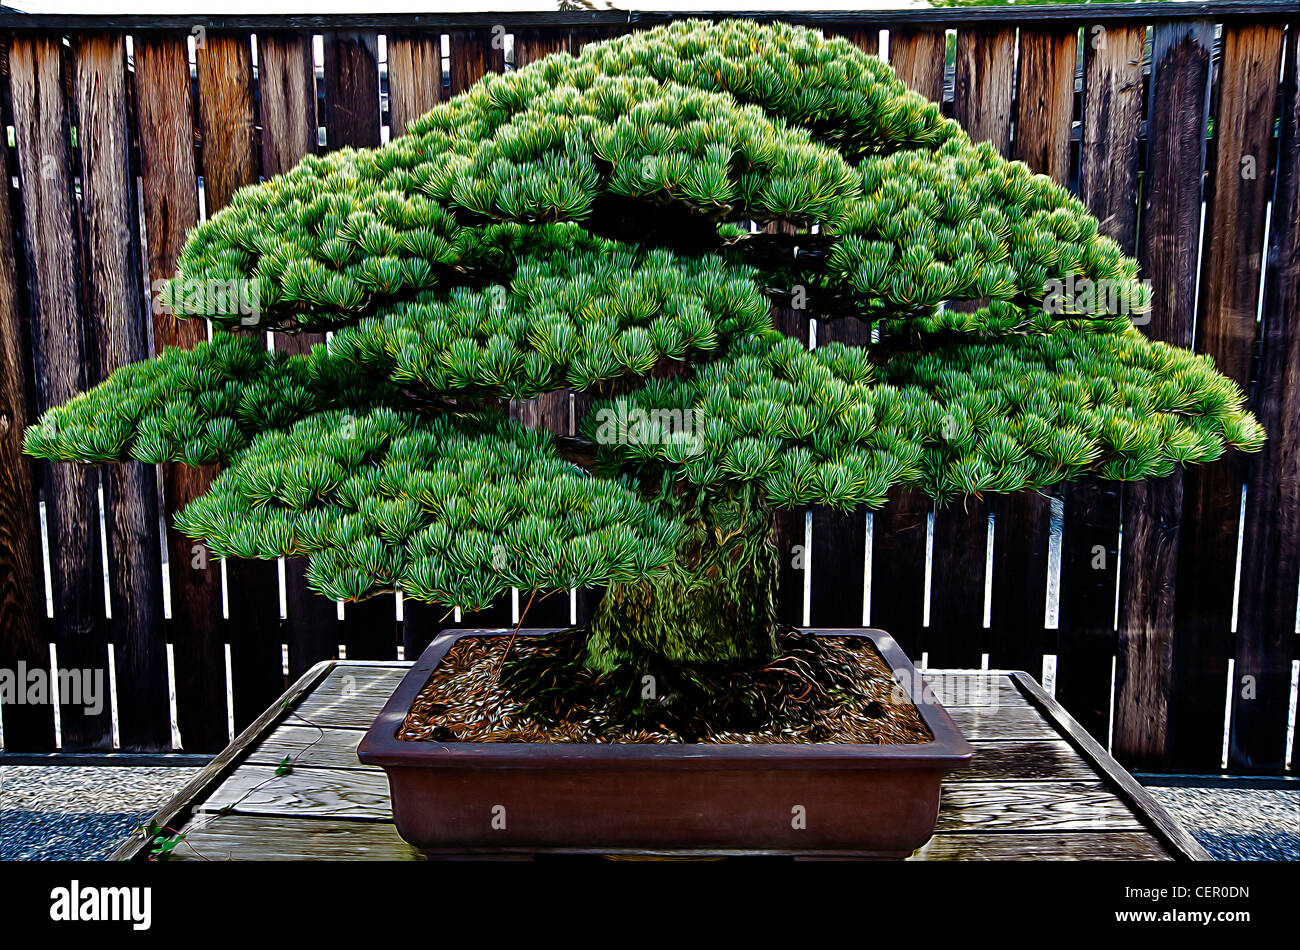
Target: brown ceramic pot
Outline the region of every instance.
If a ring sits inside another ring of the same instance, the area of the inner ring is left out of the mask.
[[[941,780],[948,770],[967,764],[973,751],[931,692],[914,687],[920,680],[908,658],[888,634],[876,629],[809,630],[819,635],[869,637],[919,709],[933,741],[911,744],[668,744],[450,743],[398,740],[396,731],[437,665],[460,637],[509,633],[501,630],[452,630],[435,639],[400,684],[358,746],[361,762],[382,766],[388,774],[395,822],[401,836],[430,856],[560,853],[749,854],[887,857],[907,856],[930,837],[937,817]],[[519,635],[544,635],[554,631],[525,629]]]

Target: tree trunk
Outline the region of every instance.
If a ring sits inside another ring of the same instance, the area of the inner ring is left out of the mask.
[[[775,655],[776,614],[775,605],[777,551],[769,538],[773,516],[755,489],[748,487],[720,494],[680,495],[673,501],[686,528],[677,546],[677,560],[664,572],[646,581],[610,586],[590,622],[587,665],[604,673],[655,657],[676,666],[744,667],[769,662]]]

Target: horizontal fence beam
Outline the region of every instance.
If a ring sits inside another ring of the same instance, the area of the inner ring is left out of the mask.
[[[1045,4],[921,9],[793,11],[537,11],[469,13],[356,13],[325,15],[188,15],[0,14],[0,30],[104,30],[203,29],[256,31],[269,29],[325,31],[339,29],[481,29],[508,22],[514,28],[597,26],[643,28],[683,19],[751,19],[759,21],[779,21],[827,28],[867,24],[952,25],[1065,20],[1079,22],[1135,21],[1158,22],[1209,19],[1222,22],[1245,18],[1289,18],[1295,15],[1295,0],[1217,0],[1193,3],[1122,2],[1095,4]]]

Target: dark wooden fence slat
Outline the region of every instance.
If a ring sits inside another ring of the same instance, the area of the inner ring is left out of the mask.
[[[1152,281],[1153,304],[1148,334],[1154,338],[1185,347],[1191,347],[1197,260],[1212,24],[1197,22],[1156,26],[1153,41],[1146,172],[1139,257],[1146,277]],[[1123,549],[1116,665],[1114,750],[1126,764],[1158,767],[1167,763],[1170,750],[1168,700],[1171,686],[1176,573],[1183,494],[1183,475],[1176,473],[1166,478],[1126,485],[1123,500]]]
[[[873,513],[872,525],[871,588],[869,620],[871,626],[888,631],[909,655],[919,662],[925,602],[925,579],[929,500],[919,491],[908,489],[893,489],[885,506]]]
[[[304,33],[270,32],[258,35],[258,71],[263,177],[268,178],[288,171],[304,157],[315,152],[317,140],[316,88],[311,36]],[[336,602],[308,589],[305,577],[307,559],[285,559],[284,574],[286,617],[284,627],[290,676],[296,678],[320,660],[335,658],[340,640]],[[272,338],[277,351],[303,355],[326,340],[323,332],[304,332],[291,334],[277,333]]]
[[[1300,483],[1300,363],[1300,223],[1300,23],[1292,21],[1288,35],[1278,151],[1277,179],[1266,285],[1262,357],[1255,397],[1256,410],[1271,439],[1257,462],[1249,483],[1257,505],[1273,517],[1256,518],[1252,508],[1247,513],[1239,631],[1254,630],[1260,616],[1276,618],[1264,621],[1280,636],[1295,629],[1293,606],[1300,597]],[[1300,770],[1300,741],[1293,744],[1290,766],[1293,772]],[[1300,637],[1290,636],[1295,660],[1300,660]],[[1293,732],[1300,735],[1300,703],[1292,721]]]
[[[1120,493],[1118,484],[1087,480],[1063,487],[1063,516],[1057,648],[1056,697],[1099,742],[1107,742],[1110,719],[1112,669],[1116,640],[1114,612],[1119,563]],[[1135,252],[1138,193],[1137,148],[1142,112],[1143,61],[1146,32],[1144,27],[1105,27],[1085,25],[1085,64],[1079,182],[1081,200],[1101,223],[1101,231],[1118,242],[1127,255]]]
[[[410,122],[434,108],[443,99],[441,34],[434,32],[406,32],[387,35],[388,89],[390,139],[404,134]]]
[[[10,52],[10,72],[15,126],[14,130],[23,198],[25,249],[33,318],[32,340],[38,412],[61,404],[86,388],[88,346],[82,321],[82,285],[77,256],[78,225],[73,187],[70,120],[65,93],[64,51],[59,36],[42,35],[16,37]],[[97,497],[98,471],[92,466],[42,465],[54,609],[54,634],[60,669],[89,671],[107,685],[107,639]],[[109,708],[93,716],[86,707],[63,702],[60,707],[62,747],[67,752],[110,748],[112,740]]]
[[[976,142],[990,142],[1003,156],[1010,155],[1016,48],[1016,32],[1014,28],[959,29],[957,36],[954,87],[954,117]]]
[[[1220,351],[1231,351],[1221,368],[1240,372],[1248,384],[1255,339],[1255,303],[1260,284],[1260,256],[1267,202],[1274,198],[1266,310],[1264,315],[1262,349],[1252,405],[1270,437],[1261,457],[1233,459],[1232,471],[1247,477],[1247,506],[1244,530],[1229,765],[1243,771],[1277,771],[1285,766],[1297,585],[1300,580],[1300,444],[1296,438],[1300,415],[1300,325],[1297,321],[1296,189],[1297,139],[1294,134],[1295,34],[1293,29],[1286,77],[1290,99],[1282,99],[1276,194],[1265,171],[1270,153],[1284,35],[1280,26],[1226,27],[1224,31],[1219,100],[1216,115],[1216,171],[1212,206],[1217,243],[1208,250],[1202,298],[1212,288],[1214,300],[1206,309],[1204,347],[1218,360]],[[1278,298],[1287,294],[1289,280],[1290,306]],[[1211,268],[1219,278],[1211,283]]]
[[[909,28],[890,29],[888,42],[889,62],[902,82],[931,101],[940,102],[943,97],[945,50],[945,32],[941,29],[919,29]]]
[[[324,51],[324,70],[326,109],[326,142],[330,149],[346,146],[369,148],[378,146],[381,140],[377,34],[372,32],[335,31],[326,35]]]
[[[864,577],[866,569],[866,510],[859,508],[846,512],[819,506],[812,509],[812,563],[810,599],[810,623],[822,626],[861,626],[864,610]],[[840,320],[818,325],[818,345],[837,342],[847,346],[861,346],[870,343],[870,328],[866,323],[856,320]]]
[[[823,30],[827,36],[840,36],[852,43],[868,55],[875,56],[880,56],[880,29],[878,25],[871,24],[853,27],[833,27]]]
[[[23,432],[32,421],[28,395],[31,373],[31,357],[13,239],[11,172],[6,148],[0,151],[0,178],[5,182],[0,206],[0,667],[18,674],[20,669],[47,668],[49,661],[36,483],[36,465],[22,454]],[[53,705],[22,702],[7,705],[2,709],[5,747],[10,752],[46,752],[55,749]]]
[[[989,658],[993,667],[1025,670],[1036,677],[1041,674],[1045,635],[1045,608],[1048,573],[1047,567],[1052,502],[1044,495],[1029,492],[995,497],[989,506],[995,516],[990,615]],[[1013,155],[1034,170],[1064,184],[1068,178],[1076,50],[1076,29],[1063,28],[1051,31],[1021,30],[1017,97],[1019,114],[1013,146]],[[988,93],[989,99],[978,113],[991,127],[991,133],[1000,137],[1004,130],[994,117],[1005,80],[1000,80]],[[1001,78],[1007,72],[1007,53],[1004,45],[990,53],[989,71]]]
[[[490,71],[500,72],[504,70],[504,34],[495,30],[479,29],[451,30],[448,35],[449,45],[449,73],[450,95],[455,96],[465,91]]]
[[[171,277],[187,232],[198,220],[199,208],[194,150],[195,130],[186,34],[143,34],[134,39],[135,95],[142,202],[144,212],[146,269],[155,301],[158,283]],[[167,543],[177,723],[183,745],[190,751],[213,751],[222,748],[227,740],[220,564],[203,547],[174,530],[174,515],[206,490],[214,471],[170,463],[161,466]],[[208,329],[202,320],[178,319],[164,308],[152,308],[155,353],[171,346],[189,348],[206,339]]]
[[[246,33],[209,32],[196,51],[203,174],[207,216],[212,217],[224,207],[238,188],[259,180],[259,156],[256,148],[251,36]],[[279,583],[277,566],[271,561],[231,559],[226,562],[227,613],[226,638],[231,654],[231,684],[235,731],[241,730],[284,690],[280,642]],[[257,339],[265,340],[265,334],[254,330]]]
[[[125,38],[119,34],[78,34],[72,45],[77,126],[82,160],[82,198],[87,331],[92,361],[90,383],[107,377],[113,370],[149,356],[142,288],[136,193],[128,130]],[[114,643],[120,744],[123,749],[150,751],[171,749],[163,608],[157,474],[154,465],[126,462],[103,468],[111,613],[110,629]]]
[[[988,501],[966,495],[942,506],[935,504],[929,624],[922,636],[923,649],[928,653],[928,665],[936,667],[978,668],[987,642],[984,627],[984,614],[988,544]]]
[[[1216,100],[1212,105],[1215,150],[1208,181],[1196,349],[1210,355],[1219,369],[1248,391],[1254,361],[1265,219],[1272,181],[1267,172],[1271,150],[1283,32],[1280,27],[1234,26],[1223,31]],[[1178,572],[1170,759],[1174,765],[1187,768],[1216,768],[1220,763],[1224,689],[1232,647],[1232,620],[1241,496],[1246,461],[1234,452],[1219,461],[1187,469]],[[1233,690],[1241,695],[1240,676]],[[1248,162],[1256,163],[1251,176]]]

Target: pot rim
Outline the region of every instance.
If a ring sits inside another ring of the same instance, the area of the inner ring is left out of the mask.
[[[357,753],[363,763],[388,767],[517,769],[544,768],[557,761],[589,768],[688,769],[706,771],[739,768],[807,768],[951,769],[968,765],[974,751],[927,685],[923,702],[918,702],[911,685],[922,682],[910,660],[889,633],[875,628],[797,628],[819,636],[865,636],[872,642],[920,714],[932,737],[930,741],[917,743],[567,743],[443,742],[399,739],[396,734],[413,703],[444,656],[461,637],[509,634],[510,628],[445,629],[430,644],[402,680],[360,742]],[[520,628],[519,636],[545,636],[570,627]]]

